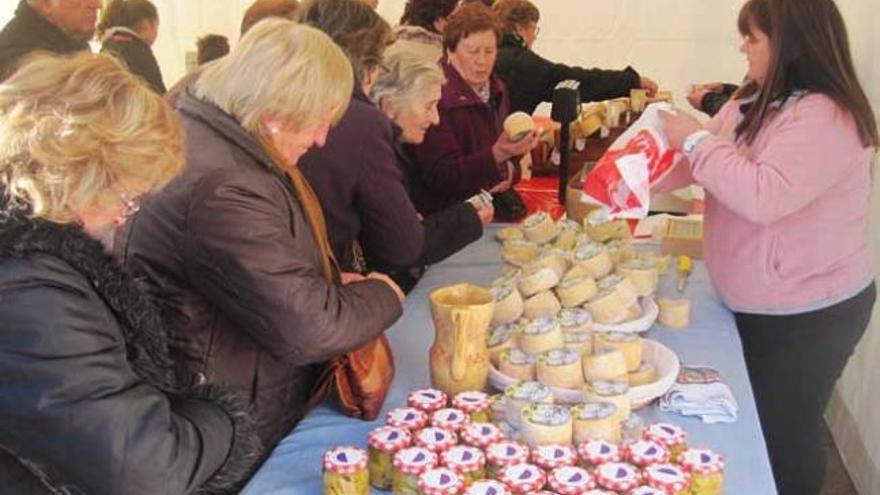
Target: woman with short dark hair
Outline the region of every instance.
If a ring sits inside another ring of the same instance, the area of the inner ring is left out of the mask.
[[[426,60],[437,62],[442,56],[443,52],[442,47],[443,31],[448,17],[458,5],[458,0],[408,0],[398,26],[394,30],[395,41],[386,52],[386,56],[391,56],[401,52],[411,53],[422,57]]]
[[[825,465],[821,431],[822,417],[834,385],[868,324],[875,298],[868,225],[873,158],[880,143],[875,116],[854,69],[844,22],[833,0],[749,0],[742,8],[738,24],[749,65],[746,82],[705,128],[683,111],[664,116],[666,132],[672,146],[684,152],[690,164],[679,172],[688,173],[706,190],[704,253],[712,281],[726,304],[734,313],[777,485],[781,494],[816,495],[821,488]]]
[[[111,0],[102,11],[102,16],[97,28],[98,34],[102,41],[102,52],[109,53],[117,57],[131,72],[140,77],[157,93],[164,94],[166,89],[158,63],[151,49],[158,35],[159,19],[158,11],[153,3],[148,0]]]

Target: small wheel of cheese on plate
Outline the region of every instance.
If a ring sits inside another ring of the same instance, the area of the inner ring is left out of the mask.
[[[524,303],[520,294],[513,286],[509,285],[495,286],[491,290],[495,300],[495,304],[491,324],[496,325],[511,322],[522,316]]]
[[[557,319],[553,317],[544,317],[528,321],[521,325],[518,336],[518,342],[521,349],[530,354],[537,355],[545,351],[562,347],[564,344],[564,336],[560,325]]]
[[[619,349],[609,348],[607,349],[594,349],[594,353],[583,357],[583,373],[586,381],[609,380],[621,380],[626,379],[628,372],[625,357]]]
[[[510,348],[505,350],[500,354],[499,361],[499,371],[504,374],[512,378],[519,380],[535,380],[536,376],[536,358],[517,348]]]
[[[592,277],[597,279],[605,276],[611,273],[613,269],[613,262],[607,250],[604,245],[593,242],[589,242],[577,246],[571,255],[572,263],[576,266],[581,266]]]
[[[553,240],[559,232],[556,224],[548,213],[541,211],[533,214],[522,221],[522,226],[526,239],[534,243],[541,244],[545,244]]]
[[[573,426],[571,413],[568,407],[560,405],[550,404],[534,403],[526,406],[521,410],[521,426],[520,430],[522,441],[532,448],[543,445],[556,444],[571,445],[573,435]]]
[[[615,444],[619,443],[621,436],[621,421],[618,414],[618,408],[614,403],[601,401],[588,401],[572,407],[573,427],[573,439],[575,444],[579,445],[588,441],[603,440]]]
[[[564,348],[557,348],[538,354],[535,370],[538,381],[552,387],[575,389],[580,389],[585,383],[582,371],[581,356],[577,351]]]
[[[598,290],[595,280],[592,277],[586,276],[579,278],[573,278],[560,282],[556,289],[556,292],[563,307],[568,308],[573,308],[581,305],[597,294]]]
[[[542,318],[555,316],[562,308],[561,304],[554,293],[549,290],[545,290],[530,297],[524,301],[524,308],[523,317],[531,319]]]
[[[628,373],[636,371],[640,366],[642,362],[642,349],[643,341],[636,333],[616,332],[601,332],[594,334],[594,348],[598,351],[609,349],[617,349],[623,354],[626,364]]]
[[[516,321],[492,327],[487,340],[487,345],[491,363],[497,367],[499,366],[499,361],[501,353],[505,350],[511,348],[516,347],[517,340],[516,335],[518,331],[518,327]]]
[[[505,242],[502,248],[502,260],[517,267],[523,267],[536,260],[540,254],[540,249],[537,244],[529,241],[522,240]]]
[[[524,269],[518,280],[518,288],[522,295],[526,297],[530,297],[540,292],[548,290],[557,286],[561,277],[554,268],[542,265],[532,264]]]
[[[520,381],[509,386],[505,389],[504,396],[505,417],[508,423],[515,428],[519,428],[521,423],[521,412],[523,408],[532,403],[541,403],[552,404],[554,401],[552,390],[547,386],[536,381]]]
[[[611,402],[617,406],[617,411],[618,417],[621,422],[626,420],[630,417],[632,406],[629,394],[629,384],[625,381],[596,381],[587,383],[584,389],[584,393],[586,401],[592,401],[596,402],[600,401]]]
[[[621,262],[617,267],[617,272],[625,276],[631,280],[635,287],[638,296],[648,296],[656,292],[659,279],[659,276],[655,264],[649,261],[637,259],[632,259]]]

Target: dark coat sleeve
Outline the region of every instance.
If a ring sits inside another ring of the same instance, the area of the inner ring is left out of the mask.
[[[326,282],[295,237],[301,233],[291,233],[291,212],[286,210],[288,192],[279,183],[251,177],[234,169],[207,177],[195,189],[188,214],[183,250],[188,280],[192,281],[194,288],[266,349],[295,366],[321,362],[354,349],[376,337],[400,316],[402,308],[393,290],[381,281],[367,280],[342,286]]]
[[[374,133],[374,137],[365,141],[365,146],[363,150],[363,166],[360,171],[361,175],[357,181],[355,195],[355,202],[361,218],[362,226],[359,240],[367,258],[380,264],[395,267],[405,267],[416,263],[424,245],[424,233],[415,208],[404,185],[402,173],[396,162],[391,126],[385,125],[362,131]]]
[[[503,180],[501,170],[494,160],[491,145],[469,153],[457,137],[455,130],[456,123],[454,113],[456,109],[441,109],[440,123],[427,131],[424,141],[419,145],[410,148],[416,166],[414,168],[424,186],[438,196],[452,198],[462,198],[482,188],[489,190]]]
[[[439,262],[459,251],[482,236],[483,227],[475,208],[467,202],[462,202],[424,218],[423,224],[425,232],[425,247],[420,265],[431,265]]]
[[[704,95],[701,104],[701,110],[710,116],[715,116],[731,97],[738,88],[738,86],[731,84],[723,84],[721,91],[715,92],[709,92]]]
[[[0,319],[3,323],[0,354],[0,445],[30,470],[56,487],[70,487],[89,494],[179,494],[192,492],[206,482],[226,463],[234,433],[233,419],[220,407],[205,400],[169,396],[140,379],[129,366],[125,341],[114,315],[82,276],[70,266],[53,258],[39,257],[19,263],[18,277],[6,278],[0,305]]]
[[[113,55],[120,59],[128,68],[132,73],[140,77],[156,92],[161,95],[166,94],[166,88],[159,65],[152,51],[148,45],[142,42],[135,40],[116,41],[110,40],[104,44],[102,51]]]

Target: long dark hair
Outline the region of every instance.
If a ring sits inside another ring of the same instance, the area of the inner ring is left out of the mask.
[[[102,10],[102,15],[100,21],[97,26],[98,36],[103,36],[106,31],[115,27],[124,27],[135,30],[142,20],[158,21],[158,11],[154,4],[147,0],[111,0]]]
[[[738,26],[740,33],[747,37],[755,27],[770,36],[771,62],[765,81],[760,87],[755,81],[748,81],[735,96],[740,99],[757,95],[756,101],[749,109],[736,129],[737,138],[744,138],[747,143],[753,142],[764,122],[774,112],[772,102],[789,97],[794,91],[801,90],[824,94],[852,115],[864,147],[880,147],[876,120],[868,99],[857,78],[849,46],[847,31],[842,17],[833,0],[749,0],[740,11]]]

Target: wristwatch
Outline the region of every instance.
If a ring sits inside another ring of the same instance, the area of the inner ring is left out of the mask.
[[[711,134],[708,130],[702,129],[687,136],[684,141],[682,145],[682,149],[683,153],[689,157],[695,149],[696,147],[703,139]]]

